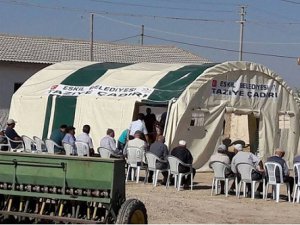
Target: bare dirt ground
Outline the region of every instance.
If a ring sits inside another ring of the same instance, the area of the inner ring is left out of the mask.
[[[300,222],[300,204],[296,204],[290,203],[283,199],[278,203],[270,199],[265,200],[261,199],[252,200],[249,198],[242,198],[238,199],[236,196],[230,195],[226,198],[224,195],[210,196],[211,184],[213,173],[196,173],[195,178],[194,190],[182,190],[178,192],[172,185],[167,189],[159,184],[157,187],[153,187],[152,184],[144,184],[142,180],[137,184],[130,181],[126,184],[127,198],[136,198],[142,201],[146,206],[148,217],[148,222],[157,224],[178,223],[251,223],[262,224],[266,223],[279,224],[295,224]],[[281,193],[285,195],[286,191],[285,186],[281,186]]]

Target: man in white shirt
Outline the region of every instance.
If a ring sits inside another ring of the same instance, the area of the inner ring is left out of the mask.
[[[148,150],[147,149],[147,143],[143,140],[141,139],[142,133],[141,131],[137,130],[134,135],[134,139],[128,141],[127,147],[125,150],[124,148],[124,153],[125,157],[127,154],[127,148],[129,147],[134,147],[139,148],[144,151]]]
[[[129,135],[133,137],[134,136],[136,131],[140,131],[144,134],[147,141],[148,143],[148,132],[144,122],[144,115],[143,113],[139,113],[138,115],[138,119],[134,121],[132,121],[129,127]]]
[[[237,150],[237,154],[233,157],[231,164],[231,170],[236,174],[239,182],[240,178],[239,174],[237,174],[236,165],[240,163],[246,163],[250,164],[254,166],[256,170],[252,172],[251,176],[252,180],[261,180],[263,176],[264,171],[263,166],[261,161],[257,156],[250,152],[244,151],[243,152],[243,147],[241,144],[238,144],[234,145],[235,150]],[[247,195],[250,196],[251,194],[251,185],[247,183],[248,191]],[[262,183],[260,183],[257,189],[258,192],[261,192],[263,188]],[[255,193],[258,194],[260,193]]]
[[[118,148],[117,150],[116,143],[116,142],[114,138],[115,136],[114,130],[112,129],[108,129],[106,133],[107,135],[101,139],[100,143],[100,147],[102,147],[108,149],[112,151],[116,154],[120,154],[120,152]]]
[[[88,125],[84,125],[83,128],[83,133],[81,133],[81,134],[77,136],[76,141],[87,143],[89,147],[90,152],[90,156],[92,156],[94,153],[94,149],[92,140],[90,136],[89,137],[90,130],[90,126]]]

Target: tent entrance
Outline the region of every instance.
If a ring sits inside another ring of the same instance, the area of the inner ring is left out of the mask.
[[[258,151],[259,143],[259,125],[260,119],[256,117],[253,113],[248,114],[232,113],[226,113],[225,116],[223,126],[223,139],[227,138],[231,139],[231,143],[233,144],[237,143],[241,143],[245,145],[251,152],[255,153]]]
[[[148,122],[146,118],[145,120],[145,124],[149,133],[150,142],[154,142],[155,140],[156,135],[157,131],[153,126],[155,122],[159,122],[159,123],[161,126],[161,134],[163,134],[164,127],[166,120],[166,116],[168,108],[168,105],[164,104],[153,104],[137,102],[135,105],[134,113],[133,115],[133,119],[131,120],[136,120],[138,113],[142,113],[146,116],[147,107],[148,109],[149,107],[151,111],[152,112],[150,113],[155,115],[155,120],[150,119],[150,122],[148,116]]]

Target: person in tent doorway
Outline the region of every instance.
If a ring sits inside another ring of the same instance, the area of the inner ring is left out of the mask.
[[[53,130],[53,131],[50,136],[50,139],[54,141],[57,145],[62,146],[62,141],[66,133],[67,127],[67,125],[63,124],[62,124],[59,129],[57,129]]]
[[[154,126],[156,122],[156,118],[155,113],[154,115],[151,111],[151,108],[148,107],[146,110],[146,114],[144,118],[145,125],[148,132],[148,133],[150,144],[154,142],[155,139],[154,134]]]
[[[190,152],[187,148],[186,146],[187,144],[185,140],[180,140],[179,143],[180,144],[171,151],[171,155],[177,158],[186,164],[192,164],[193,162],[193,157]],[[182,183],[184,187],[184,188],[188,188],[190,183],[191,178],[190,176],[192,175],[188,175],[186,178],[185,175],[182,179]],[[182,166],[184,165],[179,165],[179,172],[182,173],[186,173],[190,171],[190,167]],[[193,167],[192,169],[193,177],[195,176],[196,171]]]
[[[139,113],[138,116],[137,120],[136,120],[132,122],[131,123],[129,127],[129,137],[130,135],[132,139],[133,138],[135,134],[136,130],[137,131],[143,132],[142,133],[145,137],[146,141],[149,143],[148,133],[147,129],[145,125],[144,119],[144,115],[143,113]]]
[[[84,132],[82,133],[81,134],[77,136],[76,141],[84,142],[84,143],[88,144],[89,148],[90,156],[93,156],[94,155],[94,151],[93,142],[90,136],[89,137],[90,130],[90,126],[88,125],[84,125],[82,131]]]

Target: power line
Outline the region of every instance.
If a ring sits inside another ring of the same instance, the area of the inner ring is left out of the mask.
[[[282,2],[286,2],[294,4],[296,4],[300,5],[300,2],[296,2],[291,0],[281,0]]]
[[[111,41],[108,42],[117,42],[121,41],[126,40],[137,37],[140,37],[140,35],[133,35],[135,36],[131,36],[119,39]]]
[[[93,2],[94,2],[110,4],[117,5],[132,6],[137,7],[152,8],[161,9],[178,10],[182,11],[184,10],[202,12],[213,12],[224,13],[228,13],[235,12],[232,10],[221,10],[213,9],[215,10],[210,9],[206,10],[207,9],[202,9],[196,8],[198,9],[193,8],[177,7],[172,7],[158,6],[142,4],[138,4],[119,2],[113,2],[106,0],[89,0]]]
[[[145,30],[156,32],[157,32],[170,35],[183,37],[187,38],[198,39],[208,41],[220,42],[229,43],[235,43],[233,44],[239,43],[239,41],[222,39],[211,38],[207,37],[203,37],[192,35],[185,34],[173,32],[152,28],[146,25]],[[281,42],[269,42],[271,41],[265,42],[260,42],[248,41],[244,41],[245,44],[249,44],[266,45],[299,45],[300,43],[298,42],[293,43]],[[133,24],[122,20],[110,18],[110,17],[102,15],[96,15],[105,19],[128,26],[140,29],[140,25]]]
[[[209,22],[215,22],[219,23],[228,22],[235,22],[235,20],[214,19],[199,18],[179,17],[166,16],[152,15],[141,14],[127,13],[123,13],[104,11],[84,10],[83,10],[79,8],[74,8],[58,6],[46,6],[44,5],[25,2],[16,1],[16,0],[7,1],[1,0],[0,3],[10,4],[19,5],[27,7],[35,7],[45,9],[59,10],[75,12],[90,13],[92,13],[102,15],[111,15],[116,16],[135,17],[143,18],[162,19],[175,20],[188,21]]]
[[[216,47],[204,45],[202,45],[191,43],[180,41],[168,39],[157,37],[149,35],[143,35],[146,37],[159,40],[170,42],[187,45],[197,47],[211,49],[225,51],[229,52],[233,52],[238,53],[239,51],[237,50],[225,48]],[[296,59],[299,57],[293,56],[279,55],[275,54],[263,53],[255,52],[243,51],[244,54],[256,55],[273,57],[291,59]]]

